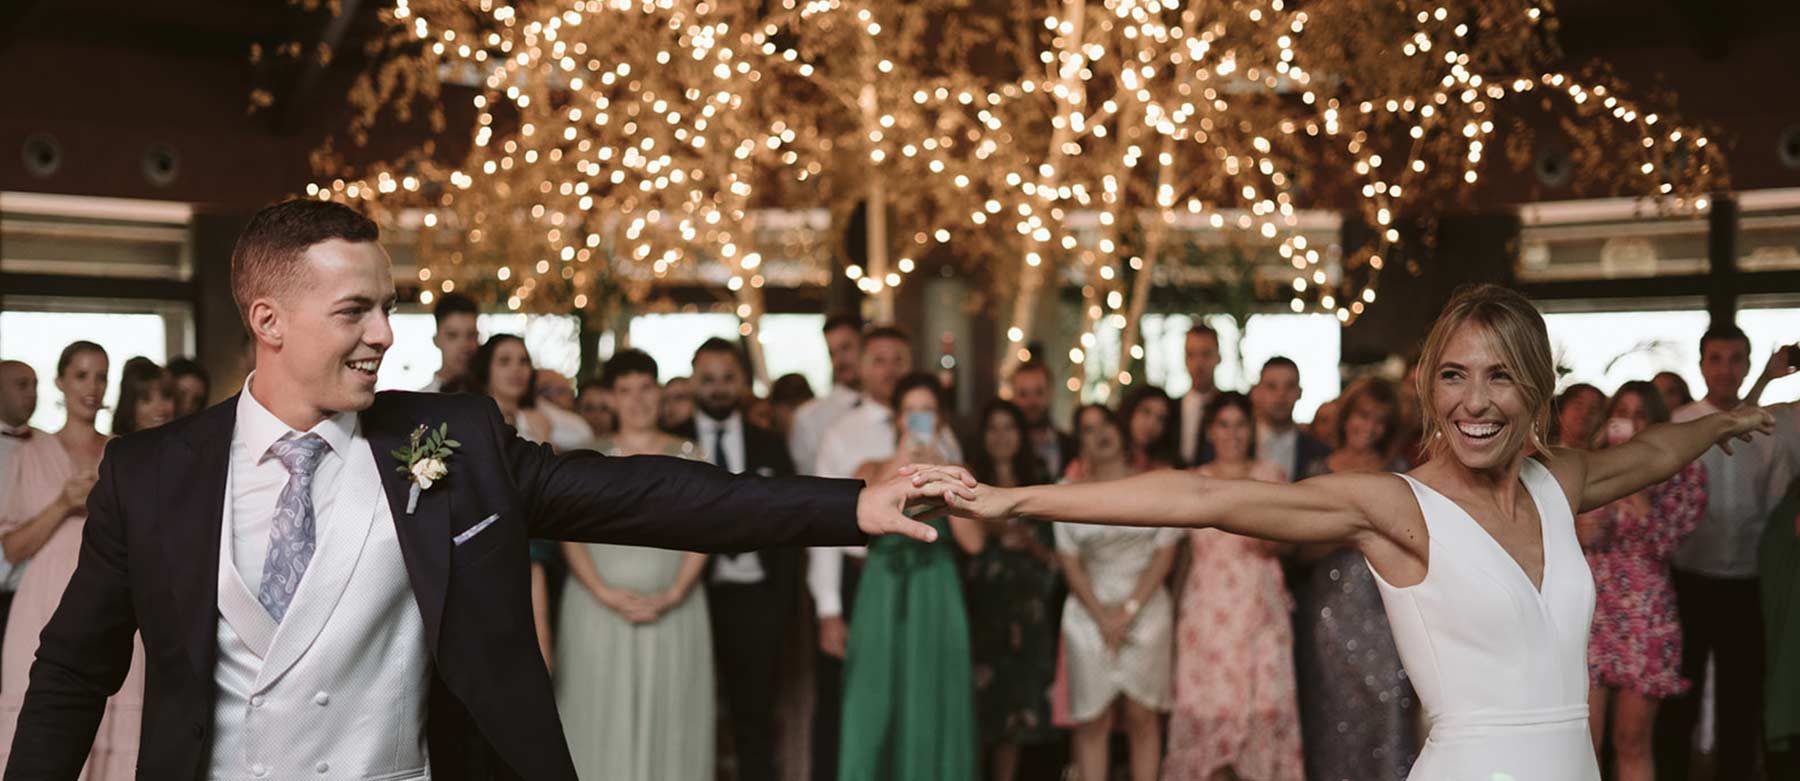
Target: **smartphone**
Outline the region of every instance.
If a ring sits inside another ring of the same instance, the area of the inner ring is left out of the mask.
[[[937,421],[935,413],[928,411],[914,411],[906,414],[904,422],[906,432],[909,439],[921,445],[928,445],[932,443],[935,437]]]
[[[1794,369],[1800,369],[1800,345],[1791,345],[1784,348],[1787,363],[1789,368]]]
[[[1635,425],[1632,420],[1624,418],[1613,418],[1608,420],[1605,429],[1606,439],[1609,446],[1617,446],[1629,441],[1635,434]]]

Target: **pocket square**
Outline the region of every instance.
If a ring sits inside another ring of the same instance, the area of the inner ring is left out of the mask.
[[[454,537],[452,542],[456,546],[461,546],[498,520],[500,514],[496,513],[487,517]]]

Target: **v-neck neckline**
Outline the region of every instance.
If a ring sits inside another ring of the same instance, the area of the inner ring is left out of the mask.
[[[1538,519],[1539,527],[1541,567],[1540,579],[1534,584],[1523,564],[1464,508],[1452,498],[1415,477],[1404,476],[1451,505],[1511,566],[1540,601],[1544,596],[1544,586],[1548,581],[1550,562],[1550,546],[1544,510],[1522,469],[1519,479],[1520,486],[1524,489],[1531,501]]]

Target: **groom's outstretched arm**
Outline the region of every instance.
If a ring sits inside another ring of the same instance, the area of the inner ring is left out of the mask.
[[[556,454],[548,447],[517,438],[490,402],[486,405],[492,433],[525,504],[526,522],[533,537],[585,542],[602,542],[711,552],[752,550],[779,546],[860,545],[867,541],[857,522],[862,481],[788,477],[772,478],[733,474],[702,462],[659,456],[609,457],[585,450]]]
[[[118,443],[109,444],[100,465],[98,481],[91,490],[77,567],[53,616],[43,630],[5,771],[5,779],[73,779],[78,776],[89,754],[108,697],[120,688],[130,668],[137,622],[131,597],[126,536],[117,498],[116,470]]]

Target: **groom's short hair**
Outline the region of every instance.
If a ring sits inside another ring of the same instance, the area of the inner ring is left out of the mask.
[[[242,318],[248,326],[248,307],[258,297],[289,292],[301,276],[295,267],[309,247],[335,238],[353,242],[377,241],[379,237],[379,227],[367,217],[343,204],[305,199],[295,199],[269,206],[256,213],[240,235],[231,257],[230,270],[232,294]]]

